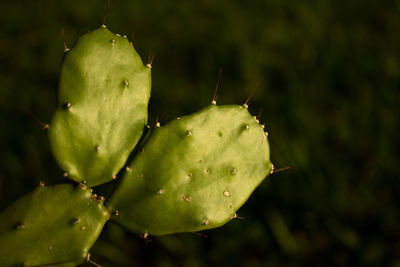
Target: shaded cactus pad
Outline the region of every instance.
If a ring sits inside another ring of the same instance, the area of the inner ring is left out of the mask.
[[[150,95],[151,79],[150,68],[145,66],[129,41],[125,38],[112,33],[107,28],[102,27],[81,37],[73,48],[66,55],[62,64],[58,92],[58,108],[50,124],[49,137],[53,154],[60,165],[72,180],[79,182],[86,181],[89,186],[94,186],[109,181],[116,175],[127,159],[140,137],[147,120],[147,108]]]
[[[0,214],[0,266],[52,266],[58,264],[62,266],[76,266],[84,261],[90,248],[96,240],[109,216],[109,212],[100,201],[94,199],[89,189],[84,186],[75,186],[65,184],[54,187],[41,186],[18,200]]]
[[[248,111],[245,106],[220,106],[212,105],[192,115],[179,118],[162,127],[154,129],[143,150],[135,158],[117,190],[106,205],[111,209],[118,210],[119,215],[115,218],[119,223],[136,232],[158,235],[182,232],[190,232],[214,228],[222,225],[235,217],[237,209],[241,207],[255,189],[271,171],[272,167],[267,136],[262,127]]]

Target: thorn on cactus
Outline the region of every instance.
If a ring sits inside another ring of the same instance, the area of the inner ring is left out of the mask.
[[[261,117],[261,113],[262,115],[263,108],[260,108],[259,112],[257,116],[258,119],[262,118]]]
[[[85,259],[85,263],[88,263],[96,267],[100,267],[102,266],[96,263],[97,262],[92,261],[90,257],[92,256],[90,255],[92,254],[88,253]]]
[[[192,232],[192,234],[194,234],[203,238],[208,238],[208,236],[204,234],[197,232]]]
[[[292,167],[289,166],[285,167],[277,169],[273,169],[272,172],[273,173],[275,173],[287,170],[291,168]]]
[[[216,101],[218,96],[217,97],[217,93],[220,81],[222,69],[220,67],[218,74],[218,76],[216,86],[214,92],[214,93],[211,104],[216,105]]]
[[[246,218],[236,215],[238,214],[236,212],[232,217],[232,219],[246,220]]]
[[[24,107],[25,112],[27,112],[31,117],[32,118],[46,131],[50,129],[50,125],[43,122],[31,111],[26,107]]]
[[[147,62],[146,66],[151,69],[152,67],[153,62],[155,55],[151,53],[153,52],[150,50],[149,55],[148,64]]]
[[[246,109],[248,109],[248,105],[251,98],[256,90],[259,86],[260,82],[257,82],[256,85],[253,90],[252,90],[250,94],[243,105]]]
[[[106,28],[105,21],[106,23],[106,18],[107,18],[110,6],[110,0],[107,0],[107,3],[104,16],[103,19],[101,27],[104,28]]]
[[[68,52],[70,50],[67,46],[65,39],[64,28],[62,28],[62,36],[64,47],[64,53]]]

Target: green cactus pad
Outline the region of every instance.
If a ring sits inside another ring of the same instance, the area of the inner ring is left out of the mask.
[[[75,186],[65,184],[54,187],[47,187],[41,186],[18,200],[0,214],[0,266],[6,266],[75,266],[85,261],[89,250],[97,238],[109,216],[109,212],[100,201],[94,198],[89,189],[84,186]]]
[[[111,198],[107,205],[110,210],[118,210],[118,216],[114,217],[117,222],[131,230],[143,234],[160,235],[181,232],[190,232],[214,228],[224,224],[236,216],[236,212],[244,203],[255,189],[272,170],[267,136],[262,127],[258,122],[248,111],[245,106],[220,106],[212,105],[194,114],[177,119],[162,127],[155,129],[141,152],[135,158],[117,190]]]
[[[106,28],[102,27],[81,37],[73,48],[66,54],[61,70],[58,92],[58,108],[50,124],[49,137],[52,150],[55,158],[71,179],[79,182],[86,181],[88,186],[95,186],[113,179],[125,162],[139,139],[147,120],[147,108],[150,95],[151,79],[150,67],[144,66],[139,56],[126,38],[112,33]]]

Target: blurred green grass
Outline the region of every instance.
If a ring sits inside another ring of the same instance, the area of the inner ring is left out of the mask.
[[[207,239],[193,234],[184,234],[155,238],[149,245],[136,236],[125,232],[114,225],[108,225],[93,251],[93,259],[106,266],[267,266],[400,266],[400,176],[398,127],[400,90],[400,1],[289,0],[229,1],[183,1],[133,1],[113,0],[106,23],[112,31],[134,36],[134,46],[145,62],[151,50],[156,56],[153,66],[153,86],[150,107],[150,122],[155,123],[157,116],[163,124],[175,117],[195,111],[210,103],[220,66],[222,70],[218,104],[243,103],[259,80],[260,84],[251,101],[250,109],[256,116],[262,108],[261,120],[269,131],[272,160],[277,168],[291,166],[290,170],[272,175],[256,191],[238,213],[247,220],[236,220],[221,228],[205,232]],[[102,0],[71,1],[14,1],[6,0],[1,2],[0,31],[0,151],[0,208],[4,208],[18,197],[29,191],[42,180],[53,184],[63,182],[61,172],[51,155],[47,139],[41,128],[23,109],[28,108],[44,122],[48,123],[55,108],[55,93],[59,68],[63,55],[62,26],[69,46],[82,34],[101,25],[106,3]]]

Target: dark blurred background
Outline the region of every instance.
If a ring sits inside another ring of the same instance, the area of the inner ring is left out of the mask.
[[[153,84],[150,108],[150,123],[155,123],[157,116],[163,125],[173,118],[196,111],[210,103],[217,79],[218,69],[222,68],[218,104],[239,104],[244,102],[259,80],[261,84],[251,99],[250,110],[256,116],[262,108],[261,120],[269,132],[272,160],[277,168],[289,165],[291,169],[269,176],[237,213],[246,220],[235,220],[218,229],[204,232],[208,238],[193,234],[181,234],[154,238],[149,242],[112,224],[108,224],[92,250],[92,260],[106,266],[400,266],[400,187],[399,136],[400,62],[400,1],[354,0],[269,0],[135,1],[112,0],[107,22],[110,30],[131,36],[134,31],[134,46],[146,63],[150,49],[156,55],[153,65]],[[23,194],[32,190],[41,180],[51,184],[64,183],[61,171],[52,157],[46,135],[40,126],[24,109],[28,109],[43,122],[49,122],[55,107],[55,92],[63,50],[61,28],[64,27],[67,44],[71,47],[80,35],[101,25],[105,10],[106,0],[31,1],[3,0],[0,5],[0,159],[0,206],[1,210]]]

